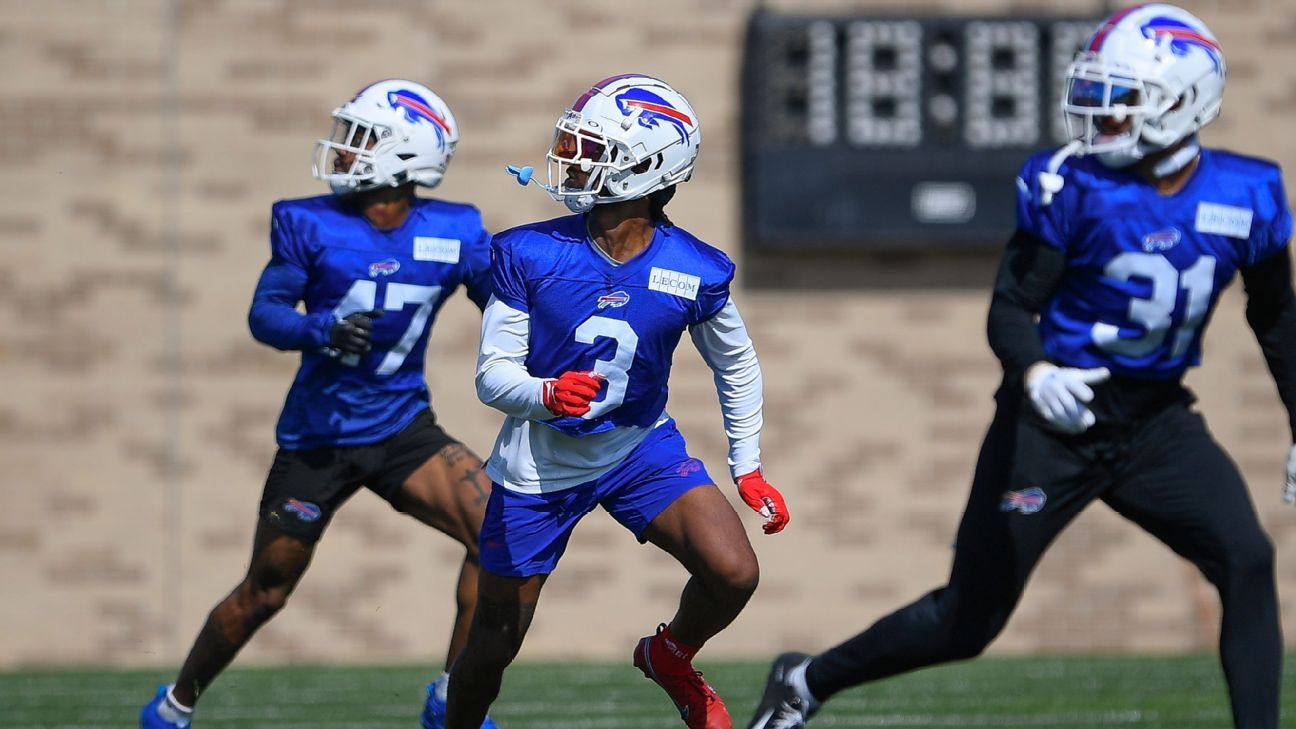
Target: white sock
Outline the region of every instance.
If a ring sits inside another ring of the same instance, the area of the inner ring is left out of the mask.
[[[174,697],[174,685],[170,685],[167,690],[165,700],[159,704],[158,715],[166,721],[180,724],[185,727],[192,718],[193,708],[184,705]]]
[[[434,689],[437,699],[442,702],[446,702],[447,698],[449,676],[448,672],[443,671],[434,681]]]
[[[787,682],[805,703],[807,707],[808,713],[816,711],[821,703],[811,692],[806,681],[806,672],[810,661],[808,660],[789,670],[787,674]]]

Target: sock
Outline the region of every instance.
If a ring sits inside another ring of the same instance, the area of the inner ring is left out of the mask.
[[[669,626],[664,626],[657,636],[669,651],[677,658],[685,662],[690,662],[700,647],[686,644],[678,640],[672,632]]]
[[[821,703],[810,690],[806,679],[806,675],[810,660],[806,661],[789,670],[786,677],[786,682],[806,704],[809,713],[817,710]]]
[[[193,708],[180,703],[174,696],[174,684],[167,688],[165,700],[159,704],[157,712],[160,717],[169,722],[176,723],[186,727],[192,716]]]
[[[438,701],[445,702],[447,698],[449,676],[448,672],[443,671],[434,681],[434,692]]]

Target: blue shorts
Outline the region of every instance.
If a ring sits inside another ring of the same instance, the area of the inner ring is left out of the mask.
[[[493,484],[480,535],[481,566],[490,572],[501,576],[522,577],[552,573],[567,546],[571,534],[578,521],[599,505],[640,540],[651,521],[688,490],[701,485],[714,483],[701,462],[689,456],[683,438],[672,420],[657,427],[621,462],[597,479],[557,492],[537,494],[521,493]]]

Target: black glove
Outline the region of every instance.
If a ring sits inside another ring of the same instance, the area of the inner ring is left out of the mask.
[[[343,354],[351,354],[358,355],[366,353],[371,349],[371,338],[373,327],[373,320],[379,318],[383,313],[380,309],[362,312],[355,312],[335,322],[330,333],[330,347]]]

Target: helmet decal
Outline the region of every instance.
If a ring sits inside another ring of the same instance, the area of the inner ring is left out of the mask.
[[[632,87],[614,98],[618,107],[623,115],[630,116],[636,108],[642,110],[637,122],[644,127],[655,127],[660,120],[672,125],[683,141],[687,139],[688,132],[685,125],[693,126],[693,121],[689,116],[671,106],[664,98],[643,88]]]
[[[1222,50],[1217,42],[1194,29],[1183,21],[1167,17],[1156,17],[1144,24],[1141,29],[1145,37],[1155,42],[1166,36],[1171,38],[1170,47],[1172,52],[1179,56],[1186,56],[1193,45],[1202,48],[1209,54],[1217,71],[1222,71]]]
[[[450,131],[448,126],[444,119],[433,110],[427,101],[412,91],[405,89],[400,89],[388,92],[387,97],[388,101],[393,107],[401,110],[408,121],[416,124],[421,123],[425,120],[432,122],[436,130],[438,138],[444,145],[444,135]]]

